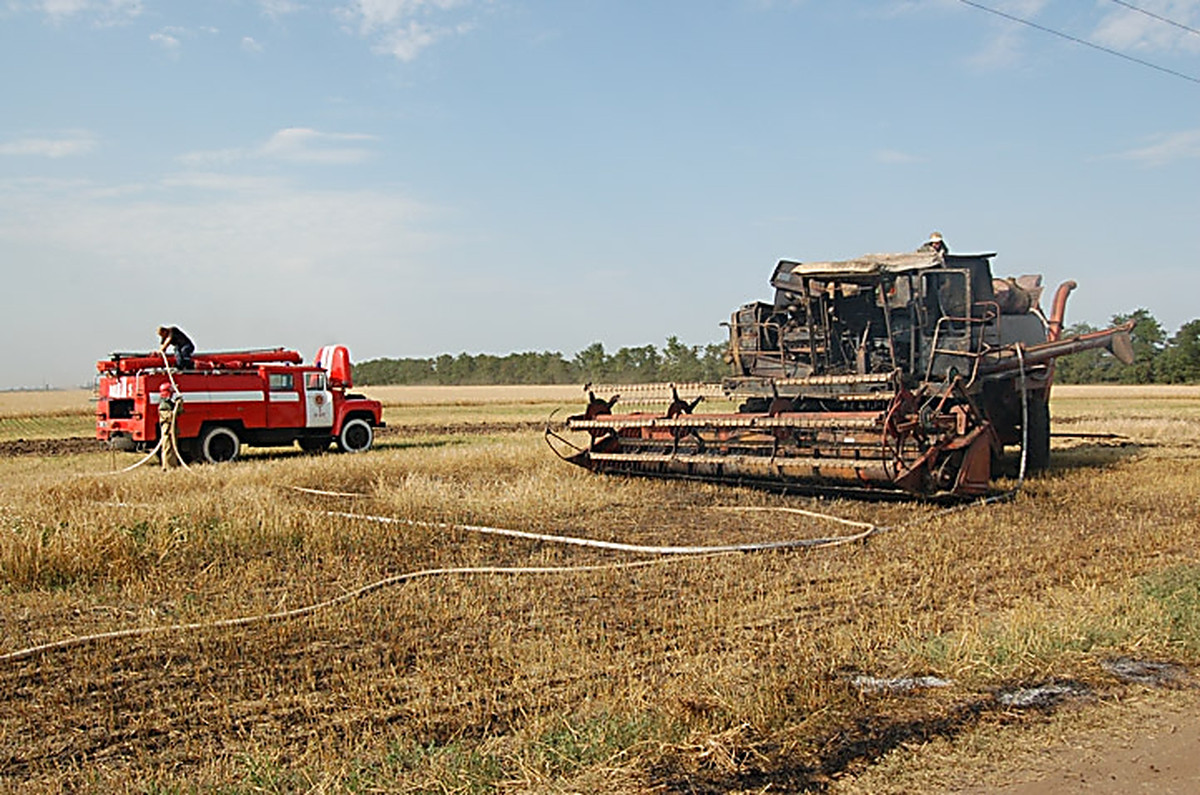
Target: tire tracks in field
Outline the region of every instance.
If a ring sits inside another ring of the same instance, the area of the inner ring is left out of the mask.
[[[471,436],[504,433],[541,431],[546,422],[539,420],[521,420],[517,421],[476,422],[390,425],[376,430],[376,437],[391,441],[399,438],[422,436]],[[104,442],[90,437],[68,437],[40,439],[19,439],[0,442],[0,458],[26,456],[59,456],[101,452],[110,450]]]

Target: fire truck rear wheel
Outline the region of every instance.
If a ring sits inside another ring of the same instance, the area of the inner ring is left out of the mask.
[[[353,418],[346,422],[338,436],[338,447],[340,451],[356,453],[369,450],[373,442],[373,430],[370,424],[362,418]]]
[[[221,463],[234,460],[240,452],[240,440],[233,430],[225,426],[213,426],[204,432],[200,440],[200,453],[203,460],[209,463]]]

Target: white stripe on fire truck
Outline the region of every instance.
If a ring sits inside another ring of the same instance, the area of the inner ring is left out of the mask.
[[[264,399],[264,393],[260,391],[188,391],[182,393],[183,403],[220,403],[256,401],[261,403]],[[155,394],[150,396],[150,402],[156,406],[160,401],[160,396]]]
[[[299,394],[294,392],[283,392],[279,393],[269,393],[269,402],[299,402],[300,398]]]

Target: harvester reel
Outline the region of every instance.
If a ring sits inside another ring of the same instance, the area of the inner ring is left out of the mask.
[[[923,453],[929,446],[926,430],[927,424],[923,416],[927,407],[918,408],[916,396],[906,390],[901,390],[896,394],[888,408],[885,418],[881,441],[884,452],[884,466],[890,470],[889,475],[896,480],[910,467],[905,458],[905,450]]]
[[[681,399],[677,391],[676,387],[672,384],[672,402],[667,411],[667,418],[673,419],[683,414],[692,414],[697,405],[704,400],[704,396],[700,395],[690,402]]]

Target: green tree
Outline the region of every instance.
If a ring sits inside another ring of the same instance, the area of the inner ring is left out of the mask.
[[[352,364],[352,374],[354,382],[361,385],[402,384],[436,384],[436,377],[433,360],[412,358],[398,359],[383,358]]]
[[[1134,326],[1131,332],[1131,338],[1135,359],[1132,364],[1126,365],[1118,362],[1114,364],[1113,370],[1119,383],[1155,383],[1155,374],[1158,358],[1164,349],[1166,341],[1166,333],[1157,319],[1146,309],[1140,308],[1129,314],[1115,315],[1112,319],[1112,325],[1119,325],[1134,320]]]
[[[678,337],[673,335],[668,337],[661,358],[660,376],[663,380],[680,383],[700,381],[702,377],[702,368],[697,346],[688,346],[679,341]]]
[[[701,361],[702,367],[702,380],[708,382],[716,382],[732,374],[732,367],[728,357],[729,348],[728,343],[722,342],[720,343],[712,343],[705,345]]]
[[[1184,324],[1168,342],[1166,348],[1159,356],[1158,378],[1168,383],[1193,383],[1200,382],[1200,318]]]
[[[1106,352],[1101,349],[1093,349],[1055,359],[1055,381],[1062,383],[1086,384],[1104,381],[1107,370],[1115,360],[1110,355],[1105,362]],[[1065,328],[1061,336],[1065,338],[1088,333],[1099,329],[1085,322],[1080,322]]]
[[[607,354],[602,343],[597,342],[580,351],[569,361],[559,352],[521,352],[498,356],[490,354],[443,354],[431,359],[377,359],[355,364],[353,372],[356,383],[367,385],[396,384],[553,384],[595,382],[650,382],[664,379],[679,382],[718,381],[730,372],[725,360],[726,344],[714,343],[703,346],[688,346],[672,335],[661,353],[654,345],[622,348],[613,356]]]
[[[659,371],[661,356],[653,344],[634,348],[622,347],[612,358],[612,374],[613,380],[629,383],[646,382],[653,382],[659,380]]]
[[[610,357],[606,354],[603,344],[597,341],[584,349],[576,353],[572,361],[572,365],[580,381],[593,383],[611,380],[610,372],[611,366]]]

